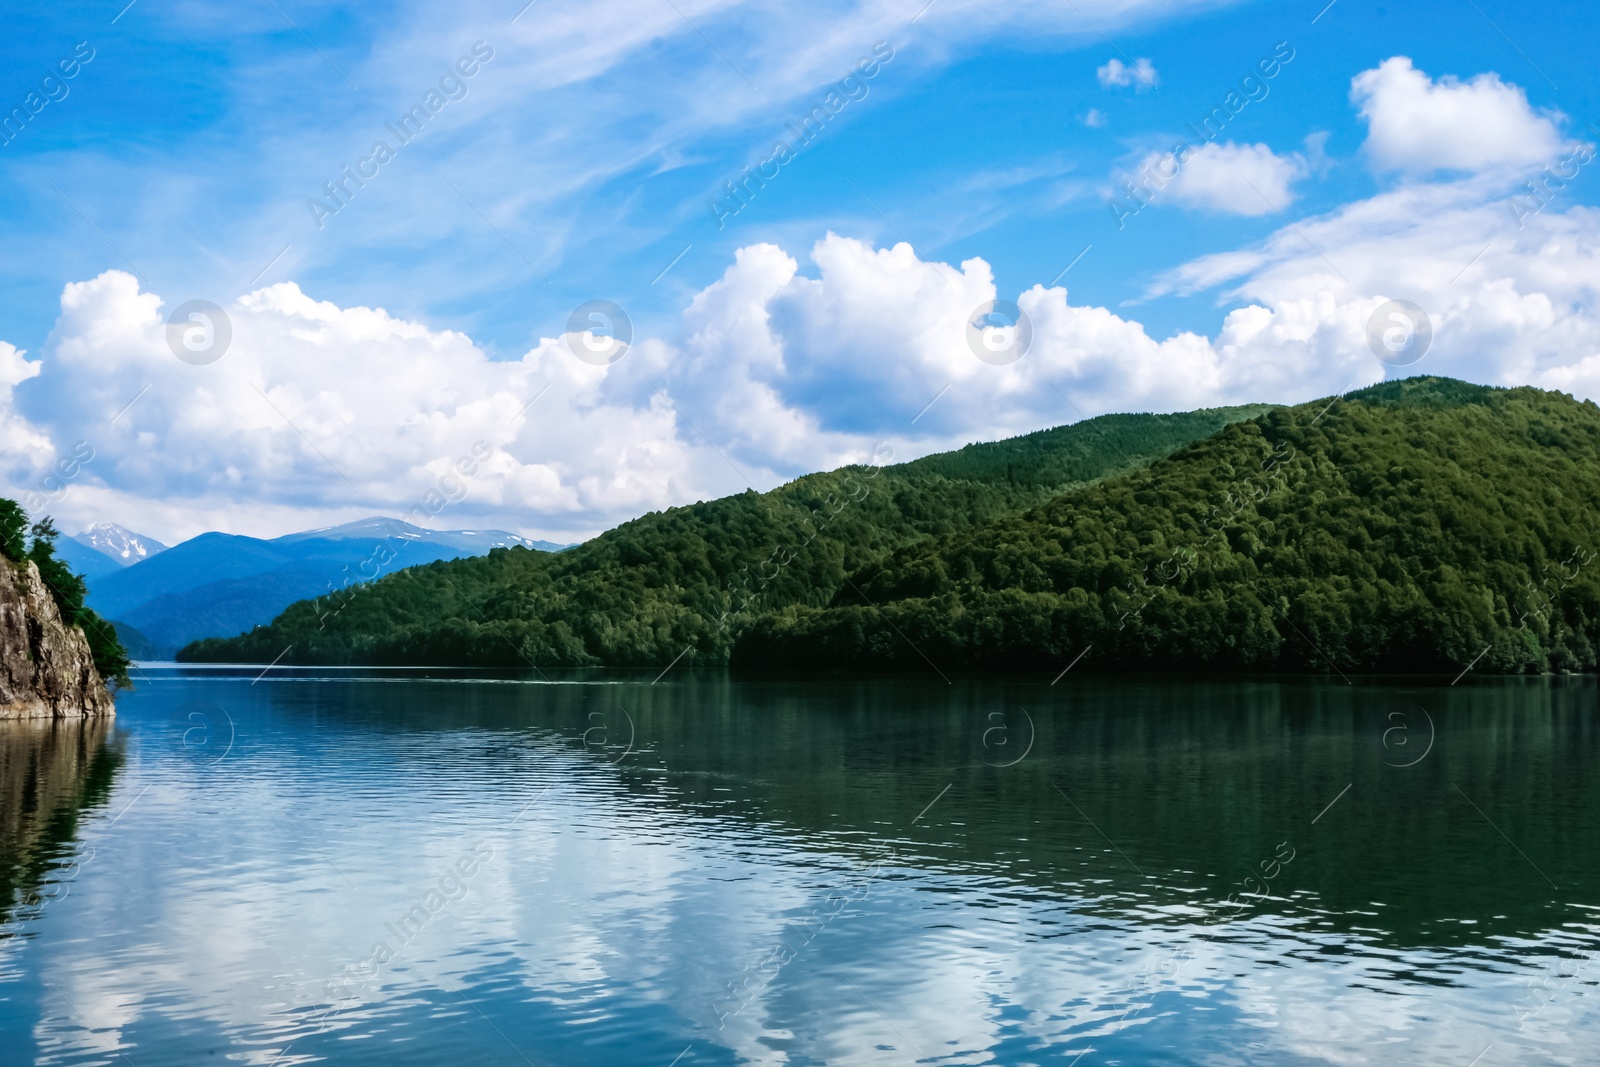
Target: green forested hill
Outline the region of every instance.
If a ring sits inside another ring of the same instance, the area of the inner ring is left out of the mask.
[[[1092,645],[1084,669],[1385,671],[1594,669],[1600,636],[1600,408],[1555,392],[1477,387],[1445,379],[1409,379],[1239,422],[1132,475],[1064,494],[1026,512],[902,547],[856,572],[825,609],[804,602],[779,609],[742,631],[732,657],[734,665],[1059,669]]]
[[[725,663],[735,636],[759,613],[793,605],[826,606],[851,573],[897,548],[936,536],[960,533],[1086,484],[1137,469],[1233,422],[1273,410],[1260,405],[1168,415],[1115,415],[893,466],[848,468],[804,477],[766,494],[749,493],[644,516],[562,554],[496,549],[487,557],[414,567],[367,586],[292,605],[272,623],[236,638],[198,641],[179,654],[185,660],[300,663],[443,664],[498,666],[665,665],[689,649],[684,662]]]

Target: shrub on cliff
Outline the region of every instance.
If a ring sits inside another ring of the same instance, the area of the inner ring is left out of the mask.
[[[17,502],[9,499],[0,499],[0,555],[13,562],[20,562],[26,558],[28,523],[26,512]]]
[[[64,625],[79,627],[87,640],[96,670],[109,686],[127,687],[131,685],[127,670],[131,663],[112,626],[85,605],[86,585],[55,552],[55,541],[60,533],[50,518],[46,517],[29,526],[26,513],[15,501],[0,498],[0,554],[13,563],[33,562],[57,606]]]

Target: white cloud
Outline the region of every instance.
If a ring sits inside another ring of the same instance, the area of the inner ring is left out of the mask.
[[[15,394],[17,387],[37,376],[41,368],[39,363],[26,360],[25,353],[8,343],[0,341],[0,458],[10,463],[13,480],[37,491],[28,475],[34,467],[47,466],[54,460],[50,439],[15,410]]]
[[[1084,116],[1082,120],[1085,126],[1094,129],[1104,128],[1108,122],[1106,114],[1098,109],[1091,108]]]
[[[1218,398],[1276,396],[1272,389],[1293,388],[1305,370],[1296,354],[1235,324],[1217,345],[1192,332],[1157,341],[1139,324],[1100,307],[1071,305],[1066,290],[1036,286],[1016,298],[1034,327],[1032,347],[1020,361],[1000,367],[978,360],[968,343],[967,319],[985,303],[999,298],[988,263],[975,258],[955,266],[921,260],[905,243],[880,250],[858,240],[830,234],[812,249],[818,277],[808,278],[776,247],[743,250],[739,264],[697,301],[695,333],[684,344],[699,364],[693,376],[698,388],[712,387],[707,368],[716,368],[717,405],[706,401],[704,427],[720,440],[736,441],[738,452],[777,467],[786,456],[843,456],[852,448],[863,454],[878,440],[889,440],[901,457],[958,445],[974,438],[994,439],[1113,410],[1177,410],[1216,402]],[[736,326],[726,330],[699,324],[697,313]]]
[[[1137,58],[1131,66],[1114,57],[1096,70],[1097,78],[1101,86],[1107,88],[1135,85],[1138,91],[1144,91],[1155,88],[1159,83],[1159,77],[1150,59],[1142,57]]]
[[[492,361],[468,337],[392,317],[382,310],[314,301],[289,282],[258,290],[229,305],[233,345],[218,362],[199,367],[178,361],[166,345],[162,300],[119,271],[65,287],[59,321],[18,402],[55,443],[88,440],[96,456],[54,511],[78,522],[121,514],[163,540],[217,528],[249,533],[284,532],[327,518],[403,510],[423,500],[449,464],[480,442],[494,451],[468,483],[467,498],[439,516],[469,527],[490,516],[521,530],[592,532],[630,514],[736,489],[708,449],[692,449],[675,435],[676,416],[658,396],[614,396],[639,376],[660,375],[666,350],[659,342],[642,341],[626,356],[627,373],[579,362],[558,339],[545,339],[518,360]]]
[[[1295,198],[1291,185],[1309,171],[1305,158],[1297,154],[1278,156],[1266,144],[1209,143],[1202,146],[1181,163],[1173,153],[1152,153],[1143,159],[1131,179],[1137,187],[1151,189],[1153,202],[1169,201],[1182,206],[1246,216],[1263,216],[1286,208]]]
[[[1384,299],[1413,300],[1429,314],[1434,330],[1431,350],[1409,371],[1441,374],[1498,385],[1530,384],[1600,400],[1600,230],[1600,211],[1578,206],[1528,217],[1521,228],[1497,184],[1487,178],[1405,186],[1281,230],[1254,250],[1198,259],[1166,275],[1152,292],[1191,291],[1229,285],[1224,298],[1253,305],[1229,316],[1228,324],[1266,333],[1289,348],[1304,349],[1303,383],[1278,375],[1276,383],[1288,397],[1343,388],[1341,375],[1363,370],[1365,320]],[[1226,344],[1231,332],[1226,326],[1218,343]]]
[[[1527,166],[1554,161],[1562,146],[1557,113],[1533,111],[1522,88],[1502,81],[1495,73],[1484,73],[1464,82],[1448,75],[1434,82],[1405,56],[1395,56],[1352,79],[1351,98],[1370,128],[1365,148],[1377,168],[1420,174],[1441,170],[1476,170],[1504,166]]]

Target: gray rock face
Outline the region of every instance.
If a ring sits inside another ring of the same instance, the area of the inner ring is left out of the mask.
[[[78,628],[64,625],[54,601],[31,560],[20,565],[0,559],[0,719],[74,719],[115,715],[111,695],[94,667],[87,640]]]

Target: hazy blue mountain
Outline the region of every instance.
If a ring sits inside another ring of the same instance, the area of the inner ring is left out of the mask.
[[[72,539],[110,558],[120,566],[130,566],[165,551],[169,547],[154,539],[134,532],[114,523],[100,523],[92,526]]]
[[[518,545],[541,551],[558,551],[569,546],[546,541],[529,539],[498,530],[432,531],[393,519],[374,517],[338,526],[285,535],[276,539],[273,543],[291,543],[315,539],[336,540],[365,539],[379,540],[392,537],[403,540],[421,540],[462,549],[474,554],[482,554],[494,547],[510,547]]]
[[[341,526],[292,534],[269,540],[215,532],[203,534],[121,569],[104,555],[110,569],[88,574],[74,555],[68,558],[88,577],[90,606],[125,630],[144,658],[168,656],[198,637],[238,634],[272,619],[294,601],[338,593],[403,567],[487,553],[491,548],[518,546],[549,552],[567,547],[495,530],[432,531],[399,521],[375,517]]]
[[[162,660],[170,657],[170,650],[157,646],[133,627],[125,623],[115,624],[116,636],[130,659],[136,661]]]

